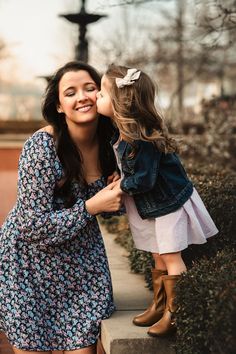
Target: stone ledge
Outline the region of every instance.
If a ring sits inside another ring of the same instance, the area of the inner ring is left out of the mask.
[[[142,327],[138,327],[132,324],[132,318],[140,312],[138,311],[116,311],[112,316],[112,317],[102,322],[102,330],[101,341],[106,354],[175,354],[175,350],[173,348],[174,340],[169,338],[154,338],[147,335],[147,328]]]

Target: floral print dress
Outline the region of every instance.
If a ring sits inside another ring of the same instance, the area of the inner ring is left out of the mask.
[[[104,187],[104,179],[101,178],[82,189],[75,183],[74,190],[77,196],[77,201],[71,208],[66,209],[63,204],[63,200],[53,194],[57,183],[63,176],[62,167],[56,153],[53,137],[45,131],[36,133],[26,141],[19,162],[18,193],[16,204],[0,230],[0,329],[5,332],[11,344],[20,349],[44,351],[55,350],[72,350],[86,347],[96,342],[99,334],[101,320],[110,316],[114,309],[111,280],[107,259],[102,238],[96,218],[88,213],[83,202]]]

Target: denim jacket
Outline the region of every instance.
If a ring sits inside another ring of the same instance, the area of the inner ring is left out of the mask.
[[[186,173],[178,157],[175,153],[169,153],[165,154],[159,151],[152,143],[139,140],[135,142],[135,153],[134,157],[129,157],[131,150],[131,146],[128,142],[121,140],[117,148],[118,156],[120,160],[123,176],[121,183],[121,189],[133,197],[139,214],[144,219],[162,216],[175,211],[183,205],[189,198],[193,191],[193,184],[188,178]],[[112,138],[111,144],[113,145],[117,139],[117,135]]]

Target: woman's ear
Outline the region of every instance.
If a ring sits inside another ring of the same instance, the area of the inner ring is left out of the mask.
[[[58,105],[57,108],[57,112],[59,113],[63,113],[62,109],[60,105]]]

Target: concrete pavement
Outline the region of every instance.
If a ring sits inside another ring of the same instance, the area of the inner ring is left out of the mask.
[[[146,288],[143,275],[135,274],[130,271],[129,263],[126,250],[115,242],[115,235],[108,233],[103,225],[100,225],[104,240],[108,257],[111,272],[115,302],[117,310],[110,318],[102,322],[101,335],[101,341],[106,354],[174,354],[175,352],[172,347],[173,343],[173,339],[167,338],[152,338],[146,334],[148,328],[142,327],[138,327],[132,324],[132,320],[134,316],[142,312],[149,305],[152,300],[153,293]]]

